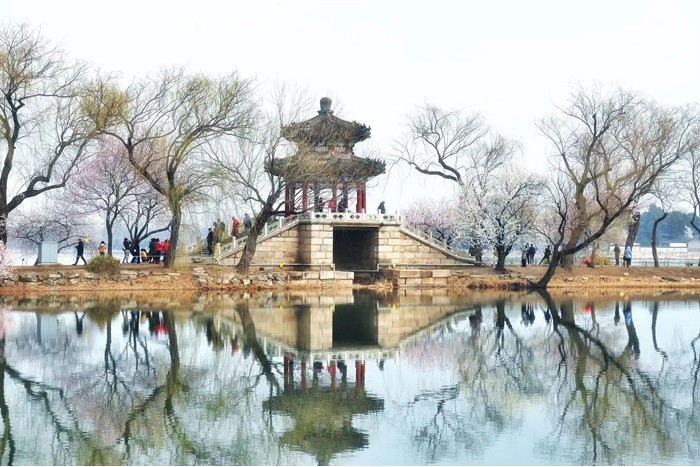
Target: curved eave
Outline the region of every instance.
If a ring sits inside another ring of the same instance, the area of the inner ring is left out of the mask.
[[[274,161],[274,165],[266,161],[265,170],[275,176],[296,180],[327,180],[338,181],[342,179],[367,180],[386,172],[386,162],[376,159],[366,159],[352,155],[348,157],[337,156],[300,157],[296,155]]]
[[[371,137],[371,128],[363,124],[356,122],[351,122],[341,119],[330,114],[321,114],[311,119],[297,123],[293,123],[283,128],[283,136],[288,140],[298,144],[314,146],[333,145],[352,145],[365,140]]]

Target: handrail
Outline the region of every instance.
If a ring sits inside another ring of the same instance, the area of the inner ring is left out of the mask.
[[[403,222],[399,214],[336,212],[323,211],[321,212],[307,212],[278,219],[274,222],[266,224],[257,239],[258,243],[264,241],[273,236],[296,225],[300,222],[323,223],[345,222],[358,223],[368,222],[373,223],[399,223],[399,229],[457,258],[473,261],[470,255],[464,250],[450,246],[443,240],[437,239],[430,233]],[[219,263],[225,258],[243,250],[247,237],[233,238],[231,242],[221,246],[215,254],[211,257],[213,262]],[[188,254],[201,250],[203,243],[201,240],[186,250]]]

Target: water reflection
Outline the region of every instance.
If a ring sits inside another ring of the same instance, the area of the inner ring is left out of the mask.
[[[700,331],[700,301],[692,296],[585,298],[526,295],[430,295],[420,292],[397,295],[351,294],[333,297],[272,295],[254,296],[198,296],[188,301],[124,298],[86,301],[45,297],[4,298],[0,321],[0,410],[3,422],[0,461],[5,464],[274,464],[344,463],[367,464],[527,464],[554,463],[565,464],[696,463],[700,457],[695,440],[699,434],[697,416]]]

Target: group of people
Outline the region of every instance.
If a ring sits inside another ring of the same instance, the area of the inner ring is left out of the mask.
[[[214,245],[223,241],[226,230],[224,223],[216,221],[208,230],[206,238],[206,246],[209,256],[213,254]],[[247,237],[251,229],[252,229],[253,221],[249,214],[245,212],[242,222],[235,216],[232,216],[231,237],[238,238]]]
[[[79,260],[83,259],[82,260],[86,266],[87,262],[84,256],[85,242],[84,238],[79,238],[77,243],[75,247],[76,249],[76,259],[73,265],[77,265]],[[107,249],[105,242],[102,240],[98,246],[98,252],[100,256],[106,255]]]
[[[136,242],[131,242],[128,238],[124,238],[122,248],[123,254],[122,263],[149,263],[158,264],[162,261],[165,262],[165,259],[170,249],[170,243],[169,239],[162,241],[158,238],[151,238],[149,242],[148,249],[143,248]]]
[[[521,249],[521,266],[525,267],[534,263],[534,258],[537,251],[537,247],[533,244],[524,243]],[[543,257],[538,264],[542,264],[546,261],[548,265],[549,263],[551,254],[551,250],[548,244],[544,251]]]
[[[624,251],[623,258],[623,262],[624,266],[629,267],[631,266],[632,255],[632,251],[630,246],[626,244]],[[616,265],[620,266],[620,256],[621,250],[619,245],[615,244],[613,251],[614,253]]]
[[[125,237],[122,246],[123,255],[121,263],[159,263],[165,259],[170,249],[170,243],[169,239],[162,241],[158,238],[153,238],[150,240],[148,250],[139,247],[138,242],[133,242]],[[80,259],[85,264],[88,264],[84,256],[85,250],[85,239],[79,237],[76,247],[76,259],[73,265],[77,265]],[[97,247],[98,254],[104,257],[107,253],[107,244],[102,240]]]

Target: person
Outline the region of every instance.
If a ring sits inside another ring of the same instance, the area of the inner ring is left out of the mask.
[[[332,198],[329,202],[329,208],[330,212],[335,212],[336,210],[336,202],[334,198]]]
[[[545,248],[543,255],[544,253],[544,255],[539,264],[541,265],[543,262],[547,261],[547,265],[550,262],[551,250],[548,244]]]
[[[76,259],[74,264],[72,264],[77,266],[79,258],[83,260],[84,264],[88,264],[87,263],[83,255],[84,255],[84,242],[82,238],[79,238],[78,242],[76,246]]]
[[[138,242],[135,241],[131,243],[131,257],[132,255],[131,263],[139,264],[140,262],[140,246]]]
[[[247,237],[252,227],[252,220],[248,213],[246,213],[245,212],[243,221],[244,231],[243,235]]]
[[[619,266],[620,264],[619,260],[620,258],[620,252],[621,252],[620,248],[618,244],[615,244],[613,251],[614,251],[615,261],[616,266]]]
[[[529,247],[528,243],[524,243],[522,247],[521,248],[521,266],[526,268],[527,264],[527,258]]]
[[[156,238],[151,238],[149,242],[148,249],[148,262],[153,263],[154,263],[156,258],[157,252],[157,247],[156,249],[157,242]]]
[[[149,257],[148,258],[148,253],[143,247],[140,251],[141,264],[142,263],[148,263]]]
[[[98,251],[100,256],[104,256],[106,253],[106,249],[107,251],[106,245],[104,241],[101,241],[98,247]]]
[[[128,238],[125,237],[123,243],[123,256],[122,263],[128,263],[129,261],[129,256],[131,248],[131,243]]]
[[[213,255],[213,249],[214,233],[212,229],[213,228],[209,228],[208,233],[206,238],[207,246],[207,250],[210,255]]]
[[[241,223],[237,217],[233,215],[232,219],[232,223],[231,236],[235,238],[239,238],[240,236],[240,229]]]
[[[325,202],[322,197],[316,197],[315,200],[314,207],[314,211],[317,212],[323,212],[323,210],[325,206]]]
[[[527,254],[527,264],[530,265],[534,262],[534,257],[536,253],[537,249],[535,245],[531,244],[529,247]]]
[[[383,201],[381,201],[377,208],[379,214],[384,214],[386,213],[385,202]]]
[[[340,213],[346,212],[348,206],[347,199],[348,198],[344,197],[339,201],[337,208],[338,208],[338,212],[342,212]]]
[[[155,263],[160,263],[161,260],[164,254],[164,246],[162,241],[158,238],[156,240],[156,248],[157,254]]]
[[[625,247],[623,258],[624,263],[626,267],[631,267],[632,253],[630,245],[626,246]]]
[[[166,239],[163,243],[163,261],[166,262],[169,252],[170,247],[170,243],[169,239]]]

